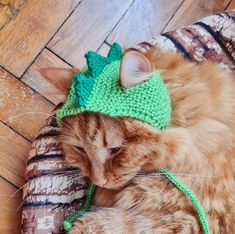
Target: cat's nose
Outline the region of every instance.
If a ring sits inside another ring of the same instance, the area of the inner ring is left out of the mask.
[[[102,187],[106,184],[107,180],[106,178],[100,178],[102,179],[97,179],[95,182],[96,185],[100,187]]]
[[[107,180],[107,179],[103,177],[100,177],[96,178],[98,177],[93,177],[92,180],[92,182],[96,185],[100,187],[102,187],[106,184]]]
[[[104,187],[105,183],[106,185],[107,179],[106,181],[98,184],[99,187]]]

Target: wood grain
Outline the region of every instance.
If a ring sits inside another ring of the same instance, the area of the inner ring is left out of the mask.
[[[19,135],[1,122],[0,123],[0,149],[1,147],[0,156],[0,176],[4,177],[5,178],[12,183],[20,187],[23,185],[24,181],[24,176],[26,164],[26,162],[31,145],[31,143]]]
[[[43,96],[55,104],[64,99],[64,95],[55,83],[47,81],[39,74],[38,69],[46,67],[70,68],[64,60],[71,64],[80,68],[85,65],[84,54],[89,50],[96,50],[103,55],[107,54],[109,46],[106,42],[110,44],[117,41],[128,47],[157,35],[163,30],[166,31],[191,24],[203,17],[223,10],[230,0],[117,0],[101,0],[97,1],[91,0],[9,0],[0,0],[0,67],[5,67],[0,69],[0,203],[0,233],[7,234],[20,234],[20,211],[14,216],[14,212],[21,203],[21,191],[8,201],[8,199],[17,189],[5,180],[22,187],[26,161],[32,140],[37,134],[41,125],[55,106],[42,97]],[[231,10],[235,8],[235,0],[232,0],[227,9]],[[6,70],[15,75],[15,77],[9,74]],[[55,78],[55,82],[59,80]]]
[[[103,43],[101,47],[99,48],[97,52],[102,55],[105,56],[107,56],[110,46],[106,43]]]
[[[62,60],[47,49],[44,49],[27,71],[24,75],[21,80],[42,95],[52,102],[52,103],[57,104],[64,100],[65,96],[63,92],[59,89],[58,88],[55,84],[51,83],[40,74],[39,69],[44,68],[56,67],[59,68],[70,68],[70,66],[66,63],[62,61]],[[55,83],[56,81],[56,76],[55,78]]]
[[[28,139],[33,140],[37,134],[43,122],[48,116],[54,107],[53,105],[40,96],[27,86],[12,76],[1,68],[0,69],[0,120],[4,122],[13,128],[22,135]]]
[[[61,81],[55,77],[53,82],[51,82],[47,79],[46,79],[40,74],[39,70],[42,68],[72,68],[68,64],[63,61],[58,57],[50,51],[48,49],[44,49],[34,62],[26,72],[22,78],[21,81],[22,81],[26,84],[31,87],[43,96],[49,100],[53,103],[57,105],[58,104],[66,99],[66,97],[65,93],[61,91],[62,90],[57,87],[60,85],[56,85],[56,84]],[[98,51],[99,53],[105,56],[107,55],[109,49],[109,45],[105,43],[104,42]]]
[[[133,0],[118,0],[120,1],[112,0],[101,0],[95,5],[93,0],[87,0],[81,2],[81,3],[71,17],[70,17],[48,45],[50,49],[74,66],[80,68],[84,67],[85,63],[84,54],[89,50],[97,50],[101,45],[105,39],[110,33],[117,23],[118,21],[129,7]]]
[[[21,206],[17,212],[16,213],[17,208],[20,206],[22,199],[22,192],[20,191],[16,192],[17,190],[16,188],[2,178],[0,178],[0,185],[1,189],[0,200],[0,211],[1,209],[0,218],[0,233],[5,234],[18,234],[20,233],[21,221],[21,216],[22,208]]]
[[[0,65],[18,77],[20,77],[37,55],[51,38],[58,28],[68,16],[80,0],[60,0],[59,3],[56,1],[42,1],[30,0],[25,3],[19,14],[10,21],[0,32]]]
[[[235,0],[232,0],[229,5],[227,9],[225,10],[234,10],[235,8]]]
[[[194,23],[198,20],[204,17],[212,14],[216,12],[219,12],[224,10],[229,1],[230,0],[220,0],[216,1],[212,0],[205,1],[197,0],[185,0],[182,5],[175,14],[174,16],[167,26],[164,30],[164,32],[170,31],[180,27],[183,27]]]
[[[17,14],[22,6],[26,1],[27,0],[1,0],[0,3],[0,30]]]
[[[136,0],[122,19],[118,25],[113,31],[110,35],[107,40],[108,43],[111,44],[116,41],[121,43],[124,47],[128,47],[133,46],[143,41],[149,40],[153,37],[158,35],[172,16],[183,0],[148,0],[144,1],[140,0]]]

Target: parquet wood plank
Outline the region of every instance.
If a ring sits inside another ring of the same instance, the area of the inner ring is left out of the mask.
[[[70,68],[70,66],[50,51],[48,49],[44,49],[34,62],[26,72],[22,78],[21,81],[22,81],[42,95],[44,97],[45,97],[52,102],[52,103],[57,104],[65,100],[66,96],[61,90],[61,89],[57,87],[61,85],[59,84],[58,84],[57,77],[54,78],[54,82],[53,83],[49,81],[42,76],[39,71],[39,69],[44,68],[51,68],[49,67],[58,68]],[[105,43],[104,42],[98,51],[98,52],[103,55],[107,55],[109,49],[109,45]]]
[[[107,40],[108,43],[111,44],[116,41],[121,43],[124,47],[128,47],[133,46],[143,41],[148,40],[152,37],[157,36],[161,31],[172,16],[183,0],[148,0],[144,1],[140,0],[136,0],[122,19],[117,26],[110,35]]]
[[[14,129],[19,133],[28,139],[33,140],[37,134],[43,122],[48,116],[48,115],[52,110],[55,107],[27,86],[18,80],[1,68],[0,69],[0,120],[4,122],[10,126]]]
[[[107,43],[103,43],[101,47],[99,48],[98,53],[104,56],[106,56],[108,52],[110,47]]]
[[[12,183],[19,187],[23,186],[24,180],[24,176],[26,164],[26,162],[31,145],[31,143],[18,134],[1,122],[0,123],[0,150],[1,148],[0,155],[0,176],[1,176],[5,178]],[[1,189],[0,189],[1,192],[3,190]]]
[[[51,41],[48,46],[54,52],[74,66],[80,68],[82,68],[85,64],[84,54],[89,50],[97,50],[105,39],[108,36],[119,20],[129,7],[133,0],[121,0],[117,1],[115,0],[101,0],[96,5],[93,0],[85,0],[87,1],[82,1],[75,11],[58,32]]]
[[[20,206],[22,198],[22,193],[21,191],[17,192],[14,196],[12,196],[17,190],[16,188],[2,178],[0,178],[0,189],[1,187],[0,194],[0,211],[1,209],[0,218],[0,233],[5,234],[18,234],[20,233],[21,225],[21,213],[22,209],[21,206],[17,212],[16,211],[19,206]]]
[[[62,60],[47,49],[44,49],[24,75],[21,80],[29,86],[31,87],[52,102],[52,103],[57,104],[64,100],[65,99],[65,95],[56,85],[51,83],[47,80],[39,73],[39,69],[44,68],[56,67],[61,68],[70,68],[70,66],[66,63],[62,61]],[[56,81],[56,76],[55,78],[55,83]]]
[[[0,3],[0,31],[3,26],[4,26],[17,14],[24,3],[26,3],[26,0],[1,0]]]
[[[177,28],[186,26],[192,24],[196,21],[202,18],[217,12],[223,11],[229,2],[231,0],[220,0],[216,1],[212,0],[205,1],[197,0],[185,0],[172,19],[164,30],[164,32],[165,32],[176,29]]]
[[[54,34],[73,10],[80,0],[60,0],[59,3],[56,1],[42,1],[30,0],[25,3],[18,14],[0,31],[0,65],[18,77],[20,77],[23,73]]]
[[[22,203],[22,192],[18,193],[8,201],[9,198],[17,189],[1,177],[2,176],[18,187],[22,187],[26,160],[31,144],[28,140],[33,140],[46,116],[36,112],[50,113],[54,106],[32,90],[34,89],[55,104],[64,99],[64,95],[58,87],[44,79],[37,70],[44,67],[54,67],[69,68],[68,64],[62,61],[56,54],[74,66],[81,68],[85,65],[84,54],[87,50],[95,50],[104,55],[108,53],[109,45],[103,42],[107,37],[107,42],[111,44],[115,41],[119,41],[125,47],[129,47],[159,34],[172,16],[172,18],[164,31],[168,31],[179,27],[188,25],[203,17],[223,10],[230,0],[149,0],[143,1],[135,0],[102,0],[95,2],[91,0],[83,0],[57,33],[53,36],[60,26],[81,0],[63,0],[57,1],[39,0],[0,0],[0,45],[0,66],[4,67],[19,78],[24,74],[20,81],[0,67],[0,120],[11,126],[13,130],[0,121],[0,233],[8,234],[20,234],[20,223],[21,209],[15,214],[16,209]],[[231,0],[227,10],[235,9],[235,0]],[[51,40],[48,46],[53,52],[43,47]],[[26,112],[34,112],[34,114],[23,114]],[[211,8],[211,2],[216,4]],[[15,132],[19,132],[21,136]]]
[[[235,0],[232,0],[229,5],[227,9],[225,10],[234,10],[235,8]]]

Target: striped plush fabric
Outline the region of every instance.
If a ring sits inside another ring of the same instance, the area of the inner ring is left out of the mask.
[[[177,53],[181,53],[188,59],[198,62],[202,61],[207,59],[220,64],[226,68],[234,72],[235,60],[235,11],[225,12],[212,16],[207,17],[195,23],[194,25],[183,28],[177,29],[177,30],[165,33],[156,38],[151,39],[150,41],[141,43],[137,46],[135,48],[144,52],[153,47],[158,46],[163,49],[172,51]]]
[[[79,177],[79,172],[73,168],[66,167],[63,162],[63,154],[56,138],[58,131],[58,127],[52,113],[52,117],[48,119],[32,146],[27,164],[26,177],[26,185],[24,188],[24,207],[22,217],[23,228],[22,233],[26,234],[37,234],[60,233],[62,223],[66,215],[79,208],[84,199],[84,194],[86,187],[85,181]],[[143,42],[134,48],[145,52],[152,47],[158,46],[164,49],[183,54],[187,58],[199,62],[208,59],[218,63],[235,73],[234,69],[235,61],[235,10],[204,18],[193,25],[170,32],[164,34],[147,42]]]

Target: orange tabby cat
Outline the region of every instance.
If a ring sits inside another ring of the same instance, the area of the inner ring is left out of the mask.
[[[159,172],[160,168],[166,166],[180,178],[197,196],[205,211],[212,233],[230,234],[235,233],[235,135],[235,83],[227,72],[222,70],[216,65],[209,62],[205,62],[199,65],[185,60],[179,55],[159,51],[158,49],[152,49],[144,56],[138,52],[130,50],[125,53],[121,67],[121,83],[126,87],[134,86],[148,79],[146,73],[156,69],[160,71],[169,91],[172,104],[172,116],[170,128],[163,132],[141,121],[126,117],[120,118],[109,117],[101,114],[87,112],[71,117],[64,118],[61,124],[61,133],[60,138],[66,160],[69,164],[80,168],[83,174],[89,177],[91,181],[99,187],[96,192],[94,206],[99,208],[94,209],[75,222],[74,227],[69,233],[73,234],[82,233],[159,233],[163,234],[178,233],[202,233],[196,212],[184,194]],[[145,72],[144,76],[135,76],[141,72]]]

